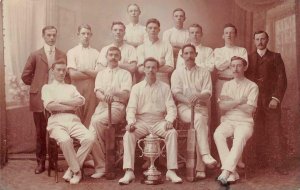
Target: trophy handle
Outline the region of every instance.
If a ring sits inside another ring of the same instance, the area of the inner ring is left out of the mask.
[[[160,155],[164,157],[166,157],[165,153],[164,155],[163,153],[166,146],[166,144],[165,139],[160,139],[162,138],[158,139],[163,142],[164,145],[163,146],[160,152]]]
[[[137,143],[138,145],[138,146],[142,152],[142,154],[138,157],[143,157],[144,155],[143,149],[140,144],[142,142],[144,142],[144,139],[140,139],[140,141],[139,139]]]

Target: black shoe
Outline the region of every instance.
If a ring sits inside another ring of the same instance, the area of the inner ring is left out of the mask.
[[[45,171],[45,165],[40,163],[39,163],[35,169],[35,174],[39,174]]]
[[[278,174],[283,175],[288,175],[289,173],[286,167],[276,167],[275,170]]]

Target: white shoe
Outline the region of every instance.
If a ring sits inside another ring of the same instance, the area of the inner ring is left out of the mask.
[[[227,181],[227,182],[234,183],[238,180],[239,180],[239,175],[236,171],[232,173],[231,173],[228,178]]]
[[[66,181],[69,182],[73,176],[73,173],[70,168],[68,168],[62,178]]]
[[[94,161],[92,160],[88,160],[84,162],[84,166],[89,167],[94,167]]]
[[[184,181],[179,177],[178,177],[176,173],[174,171],[170,170],[168,170],[166,174],[166,180],[169,180],[173,183],[181,183]]]
[[[125,172],[125,176],[124,174],[123,178],[120,179],[118,183],[120,184],[118,185],[127,185],[132,182],[135,178],[135,176],[132,170],[128,170]]]
[[[76,172],[78,173],[74,173],[74,174],[70,181],[70,184],[78,184],[82,178],[82,174],[81,171]]]
[[[227,185],[229,176],[230,176],[230,172],[226,170],[223,170],[221,174],[218,176],[217,180],[223,185]]]
[[[99,169],[96,169],[94,174],[91,175],[91,178],[97,179],[103,177],[105,174],[105,169],[103,168]]]
[[[210,154],[206,154],[202,156],[202,160],[206,166],[210,167],[208,168],[213,168],[217,163],[217,162]]]
[[[206,173],[203,171],[197,171],[196,174],[196,179],[201,180],[201,179],[205,179],[206,177]]]

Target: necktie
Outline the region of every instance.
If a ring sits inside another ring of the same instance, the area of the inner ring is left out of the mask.
[[[52,72],[51,67],[55,60],[55,52],[54,50],[50,48],[50,50],[49,50],[47,55],[49,56],[47,56],[48,62],[49,72],[48,83],[51,83],[54,77],[53,76]]]

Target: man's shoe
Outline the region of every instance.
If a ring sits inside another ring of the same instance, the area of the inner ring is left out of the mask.
[[[166,174],[166,180],[169,180],[173,183],[181,183],[184,181],[179,177],[178,177],[176,173],[174,171],[170,170],[168,170]]]
[[[206,166],[210,168],[214,168],[217,164],[217,161],[209,154],[204,155],[202,156],[202,160]]]
[[[69,182],[70,182],[71,178],[72,180],[73,174],[73,173],[70,168],[68,168],[62,178],[66,181]]]
[[[90,178],[98,179],[104,176],[106,174],[103,172],[96,172],[90,176],[92,177]]]
[[[227,185],[228,183],[228,181],[227,181],[230,175],[230,172],[226,170],[223,170],[221,174],[219,175],[217,179],[220,183],[222,185]]]
[[[39,174],[45,171],[45,164],[41,163],[38,163],[37,167],[35,169],[35,174]]]
[[[206,178],[206,175],[204,171],[197,171],[196,174],[196,178],[195,176],[196,180],[201,180]]]
[[[135,178],[135,176],[132,170],[128,170],[125,172],[125,176],[124,174],[123,178],[120,179],[118,183],[120,184],[118,185],[127,185],[132,182]]]
[[[283,175],[288,175],[289,173],[287,169],[288,168],[282,167],[276,167],[275,170],[278,174]]]
[[[227,181],[228,183],[233,184],[238,180],[240,179],[239,176],[239,175],[236,171],[232,173],[231,173],[228,178]]]
[[[73,176],[70,180],[70,184],[78,184],[82,178],[82,174],[81,171],[77,171],[79,172],[73,174]]]

